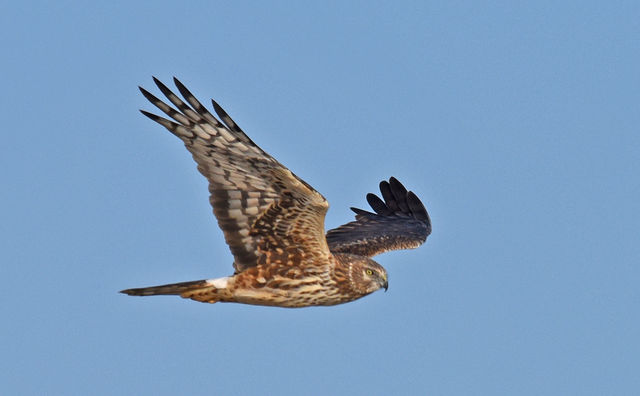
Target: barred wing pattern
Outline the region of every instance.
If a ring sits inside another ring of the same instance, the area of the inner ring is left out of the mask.
[[[170,117],[173,121],[142,110],[143,114],[160,124],[182,140],[198,165],[198,169],[209,181],[210,200],[220,227],[234,257],[234,266],[236,274],[259,264],[299,264],[326,263],[330,254],[324,234],[324,218],[329,205],[323,196],[255,144],[213,99],[213,107],[221,122],[207,110],[181,82],[174,78],[175,84],[187,104],[154,76],[154,81],[160,90],[177,109],[170,106],[140,86],[143,95],[155,106]]]
[[[365,197],[375,213],[356,208],[351,208],[356,214],[356,220],[329,231],[326,236],[331,252],[336,253],[349,253],[369,257],[391,250],[415,248],[424,243],[431,232],[431,223],[428,213],[420,200],[414,193],[409,191],[395,178],[391,177],[389,181],[381,181],[380,188],[384,201],[374,194],[370,193]]]

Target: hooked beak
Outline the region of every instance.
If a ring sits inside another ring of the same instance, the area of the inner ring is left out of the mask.
[[[388,289],[388,280],[386,275],[385,274],[384,281],[384,282],[382,286],[385,290],[385,293]]]

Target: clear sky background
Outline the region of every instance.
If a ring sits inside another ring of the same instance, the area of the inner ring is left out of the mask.
[[[117,1],[97,3],[63,2],[13,2],[3,7],[0,23],[2,90],[0,265],[0,394],[296,394],[566,395],[640,395],[640,237],[640,4],[634,1],[438,2],[158,2],[143,5]],[[232,259],[209,208],[206,182],[179,140],[137,112],[139,108],[153,109],[136,89],[141,84],[156,93],[152,74],[168,82],[176,74],[204,103],[214,96],[257,143],[325,195],[332,205],[325,222],[329,229],[352,219],[348,206],[366,206],[365,193],[377,191],[378,181],[394,175],[420,196],[431,214],[434,232],[423,247],[376,257],[389,271],[390,289],[345,305],[294,310],[226,304],[201,304],[174,297],[134,298],[116,293],[124,288],[230,275]]]

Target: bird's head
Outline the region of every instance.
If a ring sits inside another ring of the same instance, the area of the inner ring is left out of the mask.
[[[352,256],[350,262],[350,278],[353,288],[364,295],[371,293],[380,289],[381,288],[388,289],[388,276],[386,270],[380,265],[371,259],[359,256]]]

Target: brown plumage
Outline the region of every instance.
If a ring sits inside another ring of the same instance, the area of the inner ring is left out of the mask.
[[[234,274],[228,277],[125,290],[121,293],[140,296],[157,295],[176,295],[202,302],[230,302],[287,307],[300,307],[316,305],[333,305],[351,301],[388,286],[387,272],[369,257],[394,249],[415,248],[423,243],[432,230],[426,209],[414,193],[408,191],[394,178],[380,183],[383,200],[369,193],[367,199],[375,213],[353,208],[357,219],[324,234],[324,219],[329,204],[323,196],[255,144],[216,102],[212,101],[218,120],[174,77],[174,82],[187,104],[156,78],[155,84],[177,110],[168,105],[141,87],[143,95],[173,121],[142,110],[144,115],[159,123],[183,141],[198,165],[198,169],[209,181],[210,200],[220,227],[234,257]]]

